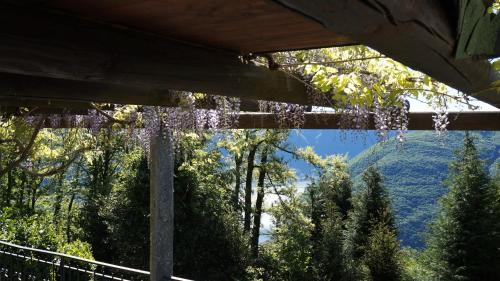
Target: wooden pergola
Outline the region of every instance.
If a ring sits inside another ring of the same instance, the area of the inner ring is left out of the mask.
[[[364,44],[414,69],[419,70],[448,85],[496,107],[500,107],[500,95],[492,84],[499,79],[499,74],[493,70],[487,59],[500,54],[500,19],[485,14],[485,8],[491,1],[481,0],[253,0],[203,0],[0,0],[0,106],[3,111],[15,111],[20,107],[36,108],[39,112],[86,111],[90,102],[151,105],[172,105],[169,89],[242,97],[242,111],[257,111],[256,99],[308,105],[307,86],[283,72],[244,62],[240,56],[250,54],[264,54],[281,51]],[[151,191],[151,280],[168,280],[172,274],[173,180],[173,163],[166,149],[171,146],[160,138],[152,141]],[[498,112],[453,113],[451,129],[500,130],[500,116]],[[240,128],[271,128],[279,126],[268,113],[245,113],[240,116]],[[307,113],[304,128],[337,128],[339,115],[325,112],[319,120],[315,113]],[[432,118],[430,113],[411,113],[409,129],[432,129]],[[488,40],[482,40],[484,34],[489,34]]]

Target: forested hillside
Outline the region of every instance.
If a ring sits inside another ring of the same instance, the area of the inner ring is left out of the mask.
[[[371,165],[375,164],[383,176],[392,199],[398,225],[399,235],[403,245],[419,248],[423,247],[422,233],[426,230],[426,224],[432,218],[436,211],[438,199],[447,192],[444,182],[447,178],[449,165],[455,154],[456,150],[460,148],[463,143],[464,132],[450,132],[439,140],[434,132],[427,131],[423,132],[412,132],[407,135],[407,140],[399,150],[393,139],[385,143],[377,143],[350,161],[350,170],[356,187],[360,181],[363,171]],[[489,174],[493,173],[496,166],[495,162],[499,162],[500,144],[500,134],[496,132],[483,132],[479,133],[472,133],[481,158],[489,169]]]

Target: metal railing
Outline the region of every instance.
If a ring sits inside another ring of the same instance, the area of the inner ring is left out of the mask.
[[[21,246],[0,240],[0,281],[9,281],[13,280],[20,281],[103,281],[113,280],[128,281],[148,281],[150,272],[110,264],[81,258],[64,254],[43,250]],[[192,281],[177,277],[172,277],[172,280],[179,281]]]

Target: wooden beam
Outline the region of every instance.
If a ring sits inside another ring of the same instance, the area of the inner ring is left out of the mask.
[[[222,50],[216,50],[187,44],[119,27],[102,24],[34,7],[0,4],[0,72],[90,82],[97,82],[130,87],[142,88],[145,93],[157,90],[173,89],[241,97],[255,100],[259,99],[280,101],[307,105],[308,101],[305,85],[281,71],[272,71],[267,68],[243,62],[237,54]],[[138,99],[125,90],[121,99],[118,92],[114,95],[123,103],[128,103],[126,99]],[[107,98],[108,92],[101,91],[95,94],[90,93],[88,99],[95,100]]]
[[[498,112],[451,112],[448,117],[450,121],[447,130],[457,130],[500,131],[500,111]],[[305,122],[301,129],[357,129],[352,127],[344,127],[340,125],[341,119],[341,115],[336,113],[306,113],[306,117]],[[240,113],[238,128],[243,129],[250,129],[254,128],[261,129],[265,129],[280,128],[280,125],[274,114],[260,113]],[[409,130],[434,130],[433,124],[433,113],[427,112],[420,113],[409,113]],[[375,129],[373,116],[370,116],[367,128],[362,128],[371,130]],[[285,125],[281,128],[290,128],[290,125]]]
[[[49,115],[53,114],[60,115],[88,115],[88,109],[69,109],[58,107],[36,107],[34,108],[28,108],[29,114],[34,115]],[[0,115],[7,115],[22,116],[23,114],[27,114],[28,111],[24,110],[20,107],[14,106],[16,107],[2,105],[0,108]]]
[[[150,150],[150,254],[150,281],[164,281],[171,280],[173,273],[173,246],[174,224],[174,157],[173,159],[174,151],[173,145],[170,139],[164,135],[166,128],[161,128],[156,135],[151,135]]]
[[[123,104],[158,105],[172,105],[172,97],[167,90],[159,90],[146,87],[136,87],[93,82],[86,82],[70,80],[41,77],[4,73],[0,73],[0,95],[3,99],[2,104],[9,101],[9,104],[14,104],[16,99],[20,101],[26,101],[27,106],[29,100],[33,101],[37,100],[49,103],[58,101],[69,106],[78,103],[88,104],[89,102]]]
[[[456,37],[458,8],[452,1],[418,0],[409,1],[393,0],[318,0],[314,1],[306,0],[273,0],[286,7],[304,15],[322,24],[326,28],[354,39],[375,49],[408,66],[421,71],[450,86],[472,95],[481,100],[495,106],[500,106],[500,94],[490,87],[492,82],[499,80],[499,75],[494,71],[487,60],[469,59],[455,60]]]
[[[25,107],[53,107],[71,109],[77,109],[90,108],[89,102],[120,104],[148,105],[169,106],[178,106],[178,101],[166,90],[149,89],[144,87],[127,86],[93,82],[86,82],[70,80],[2,73],[0,73],[0,106]],[[258,111],[258,104],[255,100],[241,99],[240,109],[244,111]]]
[[[450,122],[447,130],[480,131],[500,131],[500,111],[487,112],[481,111],[476,112],[450,112],[448,118]],[[290,124],[280,124],[274,114],[266,113],[241,113],[236,128],[241,129],[293,129],[294,127]],[[360,129],[348,126],[341,126],[341,115],[336,113],[327,113],[311,112],[305,114],[305,122],[301,129]],[[433,116],[433,112],[417,112],[409,114],[409,130],[434,130]],[[375,129],[373,116],[369,116],[367,127],[362,129],[372,130]],[[57,114],[61,111],[57,111],[44,109],[41,113],[53,114]],[[57,128],[69,128],[74,124],[65,124],[64,122]],[[49,121],[46,127],[52,128]],[[91,127],[91,123],[82,127]]]

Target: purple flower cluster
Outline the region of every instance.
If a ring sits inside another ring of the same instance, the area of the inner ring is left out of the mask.
[[[377,131],[380,141],[387,141],[389,131],[393,130],[397,130],[396,138],[400,144],[405,141],[405,134],[408,129],[409,119],[408,117],[409,109],[407,101],[404,98],[404,96],[398,96],[396,103],[396,105],[388,106],[382,106],[377,102],[378,98],[375,98],[374,107],[374,118],[375,128]]]
[[[297,129],[302,127],[305,121],[305,106],[300,105],[296,104],[284,103],[268,101],[259,100],[258,103],[260,112],[265,112],[272,113],[274,114],[279,125],[282,128],[292,127]]]
[[[178,149],[178,144],[176,140],[181,133],[192,131],[201,134],[206,130],[213,131],[221,129],[233,128],[237,124],[240,110],[240,99],[221,96],[214,96],[210,97],[215,101],[215,109],[205,108],[198,108],[196,100],[193,94],[188,92],[175,92],[177,98],[182,106],[176,107],[145,106],[142,113],[143,129],[139,131],[138,138],[148,151],[151,137],[156,136],[160,131],[165,133],[163,137],[168,138]]]

